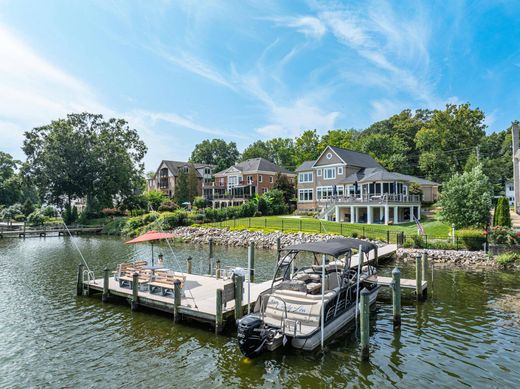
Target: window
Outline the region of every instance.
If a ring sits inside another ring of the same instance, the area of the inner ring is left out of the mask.
[[[258,182],[262,183],[263,181],[263,177],[264,176],[260,175],[258,177]]]
[[[313,176],[312,172],[305,172],[299,174],[299,183],[306,183],[313,182]]]
[[[341,166],[339,167],[338,168],[338,175],[342,175],[343,173],[343,167]]]
[[[263,188],[262,191],[262,193],[267,193],[268,192],[268,188]]]
[[[317,187],[316,190],[316,194],[317,200],[321,200],[328,199],[332,198],[333,194],[333,187],[331,186],[325,186],[323,187]]]
[[[317,172],[317,176],[320,177],[322,176],[322,169],[318,169]]]
[[[269,182],[272,183],[273,183],[273,176],[269,176]]]
[[[326,154],[326,158],[330,160],[332,158],[332,154],[330,152]]]
[[[323,178],[326,179],[335,179],[336,177],[336,168],[324,168],[323,171]]]
[[[207,175],[211,175],[211,169],[206,167],[205,169],[204,167],[204,174]]]
[[[313,189],[299,189],[299,194],[298,198],[300,202],[306,202],[313,201]]]
[[[247,176],[247,182],[248,184],[252,184],[253,182],[253,176]]]
[[[342,185],[338,185],[337,187],[336,185],[336,194],[337,196],[341,196],[341,198],[344,194],[344,187]]]

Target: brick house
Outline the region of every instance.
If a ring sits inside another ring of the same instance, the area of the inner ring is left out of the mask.
[[[247,201],[257,193],[261,195],[267,191],[272,190],[277,172],[287,176],[290,182],[294,183],[296,175],[292,172],[269,161],[263,158],[254,158],[239,163],[215,174],[213,183],[205,183],[203,187],[204,197],[216,208],[239,205]]]
[[[323,219],[353,223],[382,224],[394,224],[420,220],[421,202],[431,203],[438,199],[438,184],[428,180],[399,173],[390,172],[385,169],[368,154],[344,149],[338,147],[328,146],[316,161],[306,161],[296,169],[298,176],[297,196],[298,200],[297,206],[299,211],[318,211]],[[412,182],[420,185],[422,195],[409,194],[409,186]]]
[[[195,169],[198,181],[197,194],[202,196],[202,188],[204,183],[211,183],[215,167],[215,165],[193,163],[177,161],[173,161],[163,160],[156,171],[155,175],[150,179],[148,179],[147,191],[156,190],[163,191],[168,197],[173,198],[175,194],[176,181],[181,170],[188,172],[190,168]]]

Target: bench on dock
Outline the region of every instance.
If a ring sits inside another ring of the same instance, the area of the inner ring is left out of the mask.
[[[159,290],[164,297],[169,293],[173,294],[175,281],[179,280],[181,283],[181,290],[184,289],[185,279],[186,281],[186,276],[181,276],[174,273],[162,272],[156,272],[154,280],[148,283],[149,293],[153,294],[155,291]]]
[[[112,272],[116,281],[121,277],[124,276],[131,276],[134,271],[140,272],[144,266],[145,266],[149,263],[148,262],[144,260],[140,260],[142,261],[130,262],[124,262],[118,265],[116,271]]]
[[[132,288],[133,278],[133,274],[136,273],[139,275],[137,281],[139,285],[139,289],[142,289],[142,286],[148,284],[151,280],[152,272],[148,270],[144,270],[141,268],[130,267],[126,267],[125,272],[118,277],[119,285],[121,287],[129,286],[128,287]]]

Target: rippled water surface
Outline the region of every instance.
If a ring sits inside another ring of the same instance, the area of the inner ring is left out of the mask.
[[[172,317],[150,311],[133,312],[123,303],[101,303],[100,296],[75,297],[76,270],[80,259],[70,238],[0,239],[0,387],[164,387],[204,388],[209,387],[394,387],[520,387],[520,333],[518,317],[495,304],[500,298],[520,293],[520,274],[507,272],[475,272],[435,269],[427,303],[416,304],[410,291],[404,292],[402,330],[395,332],[392,328],[388,290],[383,293],[371,317],[371,358],[369,363],[359,363],[356,331],[350,331],[326,346],[325,352],[303,353],[283,349],[251,361],[242,358],[232,333],[217,337],[205,325],[185,324],[173,325]],[[101,277],[104,266],[114,267],[117,263],[137,258],[148,258],[150,251],[147,245],[129,246],[114,238],[83,237],[74,238],[94,272]],[[184,266],[186,256],[193,256],[194,270],[206,269],[207,247],[179,244],[174,245],[180,266]],[[216,247],[216,255],[227,265],[246,265],[246,250]],[[273,252],[257,250],[256,269],[260,280],[269,278],[274,266]],[[162,247],[168,265],[176,264],[166,247]],[[413,277],[414,269],[405,267],[403,276]],[[380,271],[388,274],[391,269],[390,263]]]

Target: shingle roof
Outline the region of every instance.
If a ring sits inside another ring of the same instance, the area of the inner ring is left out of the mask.
[[[366,168],[382,168],[382,166],[368,154],[361,152],[354,151],[341,148],[333,146],[329,146],[343,161],[349,165]]]
[[[277,165],[266,159],[260,157],[258,158],[248,159],[230,167],[216,174],[226,173],[229,169],[234,168],[242,172],[260,171],[273,172],[278,172],[288,174],[292,174],[294,173],[285,168]]]
[[[304,171],[308,171],[312,170],[312,167],[315,162],[315,160],[310,160],[312,161],[304,161],[300,166],[299,165],[295,171],[298,172]]]
[[[384,169],[365,168],[360,170],[356,173],[352,174],[341,181],[341,183],[353,183],[357,181],[358,183],[377,181],[399,181],[414,182],[421,185],[440,185],[432,181],[409,175],[405,175],[400,173],[389,172]]]
[[[207,167],[209,167],[214,168],[215,166],[210,164],[190,163],[191,162],[175,161],[163,160],[160,165],[165,164],[166,166],[172,174],[173,176],[177,176],[178,174],[178,169],[185,166],[192,166],[196,169]],[[201,177],[200,173],[196,170],[197,176]]]

